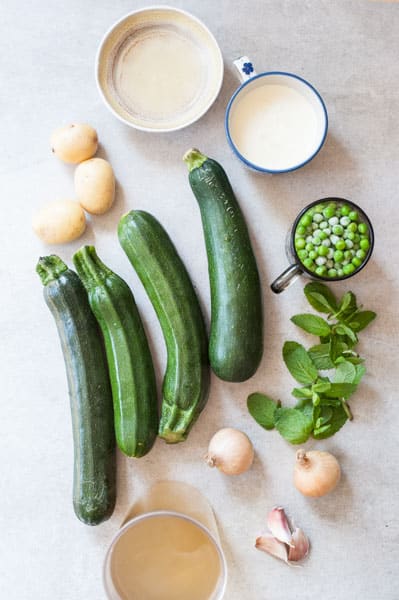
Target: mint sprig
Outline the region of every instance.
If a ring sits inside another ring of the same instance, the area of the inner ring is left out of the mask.
[[[306,313],[295,315],[290,320],[303,330],[319,337],[319,343],[312,346],[307,350],[300,344],[294,341],[286,341],[283,347],[283,359],[291,375],[302,386],[293,388],[292,394],[298,401],[293,408],[280,407],[280,403],[260,393],[251,394],[247,402],[249,412],[260,425],[268,430],[276,428],[285,439],[293,444],[304,443],[311,436],[317,439],[324,439],[333,435],[349,420],[353,418],[347,400],[355,391],[366,371],[363,359],[353,350],[358,342],[358,333],[367,327],[376,317],[376,313],[358,307],[355,294],[348,290],[339,301],[325,284],[313,282],[306,285],[304,289],[305,296],[312,307],[324,314],[326,318]]]

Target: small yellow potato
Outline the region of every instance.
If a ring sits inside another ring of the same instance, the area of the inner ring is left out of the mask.
[[[107,161],[101,158],[92,158],[81,163],[76,169],[74,179],[76,196],[82,207],[88,212],[94,214],[103,214],[110,208],[114,200],[115,190],[115,179],[112,167]]]
[[[57,129],[52,134],[50,140],[52,152],[61,160],[68,163],[76,164],[92,157],[96,153],[98,145],[98,138],[96,130],[87,124],[71,124]]]
[[[86,226],[86,220],[84,211],[78,202],[71,200],[58,200],[46,204],[37,212],[33,219],[32,224],[33,229],[37,236],[44,242],[48,244],[59,244],[69,242],[77,238],[83,234]]]

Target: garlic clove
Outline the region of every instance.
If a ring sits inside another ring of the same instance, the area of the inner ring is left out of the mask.
[[[283,507],[276,507],[268,514],[267,521],[267,525],[269,529],[275,538],[280,541],[285,543],[289,546],[293,546],[292,539],[292,535],[290,527],[285,513]]]
[[[287,563],[288,559],[287,546],[282,542],[277,539],[270,534],[264,534],[256,539],[255,547],[259,550],[263,551]]]
[[[288,560],[293,562],[299,561],[303,559],[307,556],[309,552],[310,544],[308,538],[300,528],[296,528],[292,534],[292,540],[293,546],[289,548],[288,556]]]

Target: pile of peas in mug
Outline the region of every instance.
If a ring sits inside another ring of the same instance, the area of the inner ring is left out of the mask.
[[[370,234],[368,225],[362,221],[361,216],[358,211],[344,202],[334,201],[329,201],[311,207],[301,217],[295,230],[294,241],[295,249],[299,259],[308,270],[319,276],[330,278],[344,277],[352,274],[359,269],[367,257],[370,246]]]

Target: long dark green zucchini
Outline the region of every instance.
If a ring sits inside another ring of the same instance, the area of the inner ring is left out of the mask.
[[[151,353],[143,326],[132,292],[126,283],[100,260],[93,246],[85,246],[75,253],[73,260],[79,276],[88,294],[90,306],[103,333],[110,376],[114,406],[115,429],[117,444],[123,453],[131,457],[142,457],[150,450],[156,437],[158,425],[157,396],[155,376]]]
[[[186,269],[166,231],[153,216],[143,211],[131,211],[120,219],[118,230],[120,243],[141,280],[158,316],[167,348],[167,366],[163,384],[163,399],[159,434],[168,444],[184,441],[191,427],[205,405],[208,396],[210,375],[207,351],[207,339],[205,325],[198,300]]]
[[[189,181],[200,208],[207,252],[211,294],[211,323],[209,353],[211,366],[216,375],[221,379],[232,382],[240,382],[246,380],[256,372],[263,354],[263,321],[261,287],[256,261],[251,244],[246,223],[226,174],[220,164],[204,155],[196,149],[191,149],[183,157],[189,168]]]
[[[40,258],[36,269],[44,286],[44,298],[56,322],[63,353],[67,375],[72,419],[74,454],[73,503],[76,515],[83,522],[89,525],[97,525],[111,516],[115,505],[116,487],[115,440],[113,424],[112,398],[102,337],[95,319],[90,309],[86,292],[76,273],[69,269],[58,256],[52,255]]]

